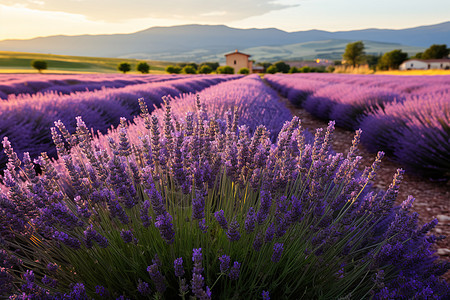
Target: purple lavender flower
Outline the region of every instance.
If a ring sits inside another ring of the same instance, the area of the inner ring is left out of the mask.
[[[255,251],[259,251],[260,250],[262,246],[264,241],[263,236],[260,232],[258,232],[255,237],[255,238],[253,242],[253,247]]]
[[[139,284],[138,284],[137,288],[140,294],[144,296],[149,295],[151,292],[151,290],[148,283],[144,281],[139,280]]]
[[[262,299],[265,300],[270,300],[270,298],[269,291],[264,291],[263,289],[262,294]]]
[[[126,213],[122,207],[118,202],[119,201],[111,200],[109,201],[108,202],[108,208],[112,218],[117,217],[122,224],[127,224],[129,223],[129,219]]]
[[[191,288],[194,295],[199,298],[202,299],[202,296],[204,292],[203,289],[204,282],[204,278],[201,274],[197,273],[193,273],[191,283]]]
[[[220,265],[220,269],[221,273],[226,273],[228,270],[230,266],[230,256],[226,255],[221,255],[223,256],[219,257]]]
[[[283,251],[284,250],[283,245],[284,247],[283,243],[275,243],[273,247],[273,254],[271,260],[271,261],[275,263],[279,262],[280,259]]]
[[[142,203],[140,211],[140,218],[144,227],[147,228],[151,225],[151,216],[148,215],[148,211],[150,207],[150,202],[147,200]]]
[[[200,248],[194,248],[193,251],[192,262],[193,260],[194,264],[193,272],[199,274],[203,272],[202,263],[202,249]]]
[[[233,265],[230,270],[230,271],[228,275],[231,280],[237,280],[239,278],[240,268],[241,264],[239,262],[235,261]]]
[[[165,280],[164,276],[160,273],[159,269],[157,264],[151,264],[147,269],[147,271],[149,274],[156,287],[156,290],[161,293],[162,293],[166,290],[166,286],[164,282]]]
[[[274,236],[275,232],[275,227],[273,223],[270,223],[266,231],[265,237],[265,241],[266,243],[271,242]]]
[[[63,232],[55,231],[53,234],[53,238],[62,242],[67,246],[74,249],[79,249],[81,246],[81,244],[79,240],[70,236]]]
[[[109,291],[104,287],[99,285],[98,284],[95,288],[95,293],[100,296],[106,298],[108,298],[110,295]]]
[[[47,270],[49,270],[51,272],[56,272],[58,268],[58,265],[54,263],[48,263],[47,266]]]
[[[181,257],[174,260],[174,264],[175,276],[178,277],[183,277],[185,272],[183,266],[183,261],[182,257]]]
[[[228,230],[228,224],[226,219],[224,215],[224,211],[222,210],[220,210],[216,212],[215,211],[214,215],[217,221],[222,228],[222,229],[227,230]]]
[[[206,220],[205,219],[199,220],[199,224],[198,222],[200,230],[204,233],[206,233],[209,227],[206,224]]]
[[[57,286],[58,282],[56,279],[51,278],[46,275],[44,275],[44,276],[41,281],[42,281],[42,283],[46,286],[54,288]]]
[[[269,192],[262,190],[260,193],[260,208],[257,214],[257,219],[259,224],[261,224],[267,219],[270,209],[272,202],[271,196]]]
[[[120,233],[120,235],[126,244],[127,243],[131,243],[134,239],[134,238],[133,234],[131,230],[126,230],[122,229]]]
[[[192,219],[194,220],[199,219],[203,219],[205,216],[204,210],[205,206],[205,201],[203,196],[202,195],[198,195],[197,197],[192,200]]]
[[[77,284],[73,285],[72,289],[69,295],[65,295],[70,299],[81,300],[85,300],[89,299],[86,293],[85,286],[81,283],[75,283]]]
[[[240,224],[235,220],[233,220],[230,224],[228,231],[227,230],[226,235],[230,242],[237,241],[240,239],[240,235],[239,230]]]
[[[157,221],[155,223],[155,227],[159,229],[161,237],[169,244],[172,244],[174,241],[175,233],[173,227],[172,221],[173,219],[171,215],[167,212],[163,214],[156,217]]]
[[[250,207],[246,218],[244,227],[247,233],[249,233],[253,232],[255,228],[256,216],[255,212],[253,208],[254,207]]]
[[[151,183],[148,189],[144,190],[148,195],[150,199],[151,204],[154,211],[157,216],[160,215],[164,214],[165,210],[164,203],[164,201],[159,191],[158,191],[153,183]]]

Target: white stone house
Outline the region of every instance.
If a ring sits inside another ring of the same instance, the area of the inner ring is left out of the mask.
[[[402,63],[399,67],[400,70],[412,70],[416,69],[420,70],[433,69],[446,69],[446,70],[450,69],[450,59],[446,58],[448,59],[431,59],[427,60],[417,59],[411,59],[406,61]]]

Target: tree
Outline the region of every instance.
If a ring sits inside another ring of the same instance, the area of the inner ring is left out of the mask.
[[[417,53],[413,56],[410,58],[418,59],[422,59],[423,53],[424,52],[419,52]]]
[[[42,70],[46,70],[47,68],[47,62],[42,60],[34,60],[31,62],[31,66],[36,69],[37,69],[39,73],[42,73]]]
[[[356,42],[347,44],[345,51],[343,55],[343,59],[347,62],[346,63],[355,67],[360,64],[363,63],[365,54],[364,51],[364,45],[362,41],[358,41]]]
[[[299,73],[300,72],[298,68],[294,66],[290,68],[289,73],[291,74],[295,73]]]
[[[241,68],[238,72],[238,74],[248,75],[249,73],[249,69],[247,68]]]
[[[391,51],[384,54],[379,61],[378,65],[377,65],[379,69],[384,70],[398,69],[401,63],[402,63],[407,59],[408,55],[408,54],[404,52],[403,53],[401,49],[396,49]]]
[[[375,71],[380,60],[382,56],[381,54],[379,55],[375,55],[369,54],[367,55],[366,55],[365,59],[370,69],[374,70]]]
[[[196,74],[196,69],[193,65],[187,64],[189,65],[184,66],[181,71],[182,73],[187,74]]]
[[[445,58],[449,55],[450,51],[446,44],[440,44],[442,45],[434,44],[429,47],[429,48],[425,50],[422,56],[422,59],[440,59]]]
[[[140,62],[139,64],[138,62],[137,68],[136,66],[137,71],[141,72],[143,74],[148,74],[150,70],[150,66],[145,62]]]
[[[200,68],[205,65],[209,66],[210,67],[212,71],[210,72],[215,71],[216,71],[219,66],[219,63],[217,62],[205,62],[201,64],[200,67]]]
[[[311,68],[308,66],[304,66],[300,68],[299,71],[301,73],[307,73],[311,72]]]
[[[124,73],[125,75],[125,73],[130,71],[131,70],[131,66],[130,64],[126,62],[123,62],[118,65],[118,70]]]
[[[205,64],[203,65],[201,65],[198,71],[199,74],[209,74],[213,71],[211,67],[209,65]]]
[[[217,73],[220,74],[234,74],[234,68],[233,68],[229,66],[221,66],[217,68]]]
[[[276,66],[274,65],[270,65],[272,66],[269,66],[266,70],[267,73],[271,74],[275,74],[278,70]]]
[[[165,71],[171,74],[179,74],[181,70],[181,68],[177,66],[170,65],[168,66],[167,66],[165,70],[167,70]]]
[[[289,72],[290,68],[290,66],[284,62],[282,61],[274,63],[274,65],[277,69],[278,72],[287,73]]]

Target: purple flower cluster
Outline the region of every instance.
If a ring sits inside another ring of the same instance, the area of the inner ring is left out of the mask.
[[[449,108],[450,82],[447,76],[398,76],[322,74],[305,74],[283,75],[265,75],[266,80],[277,90],[295,104],[299,104],[312,114],[320,118],[335,120],[338,126],[350,129],[362,128],[364,133],[362,137],[362,142],[370,151],[375,152],[382,150],[402,164],[409,170],[421,176],[442,179],[450,179],[450,163],[448,154],[450,150],[448,127],[450,126],[450,118],[447,112]]]

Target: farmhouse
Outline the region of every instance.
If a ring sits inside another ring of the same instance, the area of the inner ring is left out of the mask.
[[[448,59],[431,59],[427,60],[415,59],[411,59],[406,61],[402,63],[399,67],[400,70],[410,70],[417,69],[421,70],[430,69],[446,69],[446,70],[450,69],[450,59],[446,58]]]
[[[250,55],[240,52],[236,49],[235,52],[225,54],[226,60],[226,65],[231,67],[234,68],[234,73],[237,74],[239,70],[243,68],[247,68],[251,74],[252,72],[253,74],[253,62],[249,60]]]

